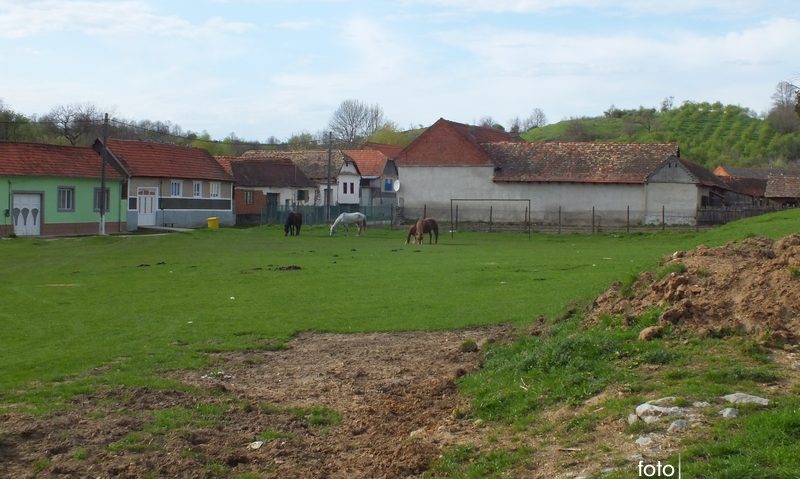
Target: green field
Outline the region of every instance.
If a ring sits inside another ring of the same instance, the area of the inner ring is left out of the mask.
[[[539,315],[557,316],[573,303],[585,303],[614,281],[655,266],[664,255],[702,243],[715,244],[757,234],[778,237],[797,230],[800,212],[788,211],[701,233],[661,233],[625,235],[527,235],[512,233],[444,233],[438,245],[404,245],[405,231],[373,228],[362,237],[340,235],[328,237],[326,228],[306,229],[300,238],[286,238],[276,226],[245,229],[202,230],[181,234],[46,239],[0,239],[3,303],[0,314],[0,396],[4,404],[49,401],[89,390],[98,385],[170,385],[158,372],[204,365],[207,352],[280,347],[292,334],[305,330],[348,332],[445,329],[502,323],[524,326]]]

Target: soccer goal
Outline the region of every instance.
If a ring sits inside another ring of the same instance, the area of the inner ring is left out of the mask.
[[[450,198],[450,230],[451,236],[462,228],[466,229],[492,232],[497,231],[514,231],[527,232],[530,239],[531,233],[531,223],[532,203],[530,199],[465,198]]]

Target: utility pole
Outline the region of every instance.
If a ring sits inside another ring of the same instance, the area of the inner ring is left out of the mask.
[[[330,224],[330,204],[332,195],[331,186],[331,173],[332,151],[332,132],[329,131],[328,138],[328,145],[327,168],[327,178],[325,199],[326,215],[326,222]]]
[[[106,177],[105,173],[106,159],[106,145],[108,137],[108,114],[105,112],[103,127],[103,147],[101,151],[101,180],[100,197],[98,198],[100,215],[100,235],[105,235],[106,233],[105,215],[106,211]]]

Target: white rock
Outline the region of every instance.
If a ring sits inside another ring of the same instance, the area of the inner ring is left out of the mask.
[[[674,406],[670,407],[666,407],[655,405],[647,402],[637,406],[636,411],[637,416],[641,417],[650,416],[664,416],[683,415],[687,413],[686,409]]]
[[[640,417],[635,414],[629,414],[627,420],[628,424],[631,425],[635,424],[639,419],[639,418]]]
[[[684,430],[688,427],[688,421],[687,421],[683,419],[678,419],[680,420],[673,421],[670,425],[667,431],[667,432],[671,433],[678,432]]]
[[[647,424],[650,424],[655,423],[661,421],[662,417],[660,416],[651,416],[647,415],[649,416],[645,416],[641,419]]]
[[[744,404],[748,403],[757,404],[765,406],[769,405],[769,400],[764,398],[747,394],[745,393],[737,392],[722,397],[727,401],[736,404]]]
[[[731,418],[735,418],[739,416],[739,412],[737,409],[733,408],[726,408],[718,412],[724,418],[730,419]]]
[[[711,404],[705,401],[697,401],[693,403],[692,406],[696,408],[703,408],[711,406]]]
[[[260,448],[264,443],[264,441],[255,441],[248,444],[248,448],[251,449],[255,450]]]
[[[652,438],[645,436],[641,436],[634,442],[638,445],[642,447],[646,447],[652,445],[654,441],[653,440]]]

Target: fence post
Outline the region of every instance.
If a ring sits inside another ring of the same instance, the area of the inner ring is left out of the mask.
[[[662,231],[665,231],[665,205],[662,205]]]
[[[591,233],[594,234],[595,232],[595,208],[593,205],[592,212],[592,226]]]
[[[493,207],[494,206],[490,205],[489,220],[489,232],[492,232],[492,223]]]
[[[451,198],[450,203],[450,229],[451,239],[453,238],[454,232],[454,224],[453,205],[453,201]]]
[[[626,217],[626,233],[630,233],[630,207],[628,204],[627,208]]]
[[[558,210],[558,234],[561,234],[562,222],[562,209],[561,205],[559,205]]]
[[[425,203],[423,206],[423,213],[422,217],[423,219],[427,217],[426,210],[427,205]]]
[[[525,214],[526,224],[529,240],[531,236],[530,216],[530,214],[529,207],[526,206]]]

